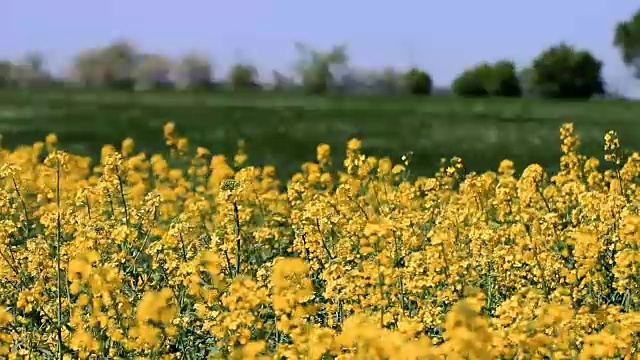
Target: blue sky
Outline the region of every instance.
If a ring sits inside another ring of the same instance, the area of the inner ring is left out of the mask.
[[[79,49],[105,44],[116,38],[129,38],[143,49],[177,56],[189,50],[203,50],[211,55],[220,73],[236,60],[251,61],[268,77],[271,69],[290,70],[296,55],[293,45],[295,41],[306,42],[318,48],[328,48],[335,43],[348,43],[352,64],[369,67],[420,65],[431,73],[436,84],[447,85],[462,69],[481,61],[509,58],[524,66],[545,47],[564,41],[590,50],[605,63],[604,78],[628,92],[640,85],[632,79],[611,43],[615,23],[629,17],[640,7],[640,2],[591,0],[547,0],[529,1],[487,0],[483,1],[461,0],[436,1],[416,0],[341,0],[305,1],[283,0],[128,0],[104,0],[98,1],[76,0],[2,0],[4,14],[0,16],[0,32],[3,36],[0,57],[13,58],[30,50],[42,50],[53,69],[61,69]]]

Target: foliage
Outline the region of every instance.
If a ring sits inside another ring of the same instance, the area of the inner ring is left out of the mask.
[[[176,61],[160,54],[142,53],[130,42],[123,40],[119,40],[105,47],[86,50],[78,54],[74,60],[71,77],[78,82],[88,87],[108,88],[124,90],[174,87],[178,89],[208,89],[212,87],[213,81],[213,70],[211,62],[205,53],[194,52],[188,53]]]
[[[522,92],[519,79],[516,72],[514,63],[507,60],[502,60],[493,64],[483,63],[465,71],[454,80],[453,86],[453,90],[456,95],[470,97],[492,96],[513,97],[521,96]]]
[[[85,87],[92,88],[101,87],[105,85],[106,77],[106,66],[101,56],[101,49],[95,48],[83,50],[76,55],[72,63],[70,78]]]
[[[453,93],[459,96],[474,97],[488,96],[489,94],[486,84],[491,75],[491,66],[487,63],[483,63],[470,69],[466,70],[455,79],[452,85]]]
[[[433,84],[431,76],[426,72],[420,69],[416,68],[412,68],[405,74],[404,79],[404,83],[407,88],[408,92],[415,95],[427,95],[431,94]]]
[[[126,40],[116,40],[100,51],[104,68],[104,79],[106,86],[114,89],[127,90],[133,89],[135,83],[134,72],[141,58],[138,50],[134,44]]]
[[[619,22],[616,26],[613,42],[620,52],[623,62],[634,70],[636,77],[640,77],[640,10],[636,11],[629,20]]]
[[[533,71],[531,67],[528,66],[521,69],[517,72],[517,78],[520,85],[521,91],[523,96],[534,96],[536,95],[532,81],[533,77]]]
[[[50,84],[53,80],[51,75],[46,69],[44,56],[37,52],[29,52],[17,61],[12,62],[4,60],[0,60],[0,88],[7,87],[39,87]]]
[[[345,45],[334,46],[329,52],[323,52],[312,49],[306,45],[301,43],[296,43],[295,46],[299,54],[299,58],[296,65],[296,70],[302,79],[302,83],[306,91],[312,94],[321,94],[325,93],[332,87],[336,77],[336,73],[345,69],[348,59]]]
[[[73,69],[73,77],[79,82],[83,84],[121,90],[132,90],[135,86],[136,82],[135,75],[136,69],[140,66],[140,62],[143,58],[134,44],[126,40],[117,40],[106,46],[87,50],[78,54],[74,60]]]
[[[134,69],[133,75],[136,89],[146,89],[144,90],[170,87],[172,82],[171,73],[173,65],[170,59],[158,54],[142,54]]]
[[[603,63],[586,50],[578,50],[562,42],[547,49],[534,59],[532,67],[533,71],[532,81],[537,93],[544,97],[551,98],[588,98],[604,92],[604,86],[601,73]]]
[[[491,79],[492,79],[491,86],[489,90],[490,94],[497,96],[510,97],[516,97],[522,95],[522,91],[519,79],[516,72],[515,65],[512,61],[503,60],[495,63],[492,70],[493,73]]]
[[[229,82],[233,89],[237,90],[246,89],[252,89],[258,87],[259,85],[257,81],[258,73],[256,68],[252,65],[248,64],[238,63],[233,66],[230,71],[229,76]]]
[[[273,85],[273,91],[286,91],[295,88],[295,81],[290,77],[278,71],[272,71]]]
[[[605,158],[615,169],[601,171],[598,160],[582,155],[571,123],[561,127],[561,170],[550,176],[540,165],[530,164],[518,176],[513,162],[504,160],[496,172],[467,173],[462,159],[453,157],[433,176],[409,180],[410,153],[399,163],[365,154],[360,139],[349,140],[341,171],[332,171],[331,147],[319,144],[314,162],[308,162],[284,185],[273,166],[248,166],[244,143],[231,160],[200,147],[193,148],[171,122],[163,128],[168,152],[145,156],[128,137],[118,149],[108,144],[94,167],[90,159],[60,151],[56,135],[51,134],[43,141],[11,151],[2,148],[0,174],[2,214],[0,261],[0,354],[39,358],[325,358],[412,359],[435,358],[629,358],[637,351],[640,320],[638,230],[640,223],[640,154],[623,151],[617,134],[610,130],[604,137]]]
[[[9,61],[4,60],[0,60],[0,88],[8,87],[12,84],[11,72],[13,64]]]
[[[182,56],[176,69],[176,86],[180,89],[208,89],[212,87],[214,74],[213,66],[210,60],[206,54],[196,52],[192,52]]]
[[[400,73],[392,67],[388,66],[382,70],[381,79],[380,83],[383,90],[385,94],[393,95],[402,93],[405,84],[403,82],[404,79],[401,73]]]
[[[32,86],[45,84],[51,87],[71,83],[85,87],[118,90],[169,88],[194,90],[201,89],[211,90],[214,86],[213,65],[205,53],[191,52],[180,59],[172,59],[159,54],[148,54],[140,51],[135,44],[125,39],[117,39],[109,44],[80,52],[74,59],[69,74],[55,78],[41,68],[44,58],[36,53],[25,62],[13,63],[0,62],[0,87]],[[526,74],[516,73],[513,62],[504,60],[493,64],[483,63],[460,74],[452,85],[456,93],[462,96],[519,96],[524,92],[528,95],[542,95],[546,97],[585,98],[605,92],[599,75],[600,62],[584,51],[576,51],[570,48],[570,55],[547,55],[543,62],[554,62],[542,66],[539,58],[537,68]],[[363,72],[348,65],[347,45],[337,45],[326,51],[315,50],[304,44],[295,43],[298,57],[295,67],[298,77],[292,85],[287,81],[274,84],[273,90],[304,88],[308,94],[325,94],[329,92],[344,94],[398,94],[406,91],[424,94],[427,88],[430,95],[433,91],[430,76],[407,79],[390,68]],[[626,63],[633,67],[637,59],[637,17],[618,25],[614,42],[621,52]],[[254,66],[239,63],[235,86],[231,80],[233,89],[258,87]],[[551,48],[563,49],[559,53],[569,49],[568,45],[562,44]],[[526,81],[526,89],[521,86],[520,81]],[[572,75],[565,75],[570,67]],[[290,80],[283,77],[276,80]]]
[[[367,95],[371,96],[380,95],[391,95],[403,93],[403,75],[388,67],[382,70],[353,67],[343,69],[340,78],[335,80],[332,89],[335,92],[346,95]]]

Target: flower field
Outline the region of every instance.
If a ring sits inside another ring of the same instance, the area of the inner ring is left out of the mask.
[[[331,171],[331,148],[323,143],[317,147],[317,161],[302,164],[301,171],[285,182],[278,177],[274,166],[250,167],[242,146],[232,160],[189,144],[172,122],[163,127],[167,151],[150,155],[137,152],[133,139],[125,138],[120,148],[105,146],[98,161],[60,151],[54,133],[41,142],[11,150],[0,150],[0,222],[0,352],[2,357],[33,359],[436,359],[555,359],[634,358],[640,344],[640,154],[624,152],[615,132],[605,134],[604,160],[613,166],[602,172],[599,160],[579,154],[579,139],[570,123],[559,129],[562,154],[558,173],[550,174],[536,163],[519,170],[509,159],[501,162],[496,172],[468,173],[461,158],[446,160],[434,177],[410,177],[410,153],[399,163],[363,154],[358,139],[349,140],[341,172]]]

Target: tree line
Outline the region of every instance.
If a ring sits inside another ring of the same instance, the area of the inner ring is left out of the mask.
[[[161,89],[182,90],[214,90],[225,86],[235,91],[250,90],[291,91],[295,89],[313,94],[339,93],[344,94],[402,94],[429,95],[434,92],[433,82],[428,70],[415,67],[402,72],[390,67],[373,70],[364,70],[350,65],[346,45],[339,45],[327,50],[318,50],[301,43],[294,44],[298,54],[294,76],[274,71],[270,83],[261,82],[257,68],[251,63],[243,62],[233,65],[222,81],[216,81],[213,63],[206,54],[197,52],[189,53],[177,59],[172,59],[164,55],[142,51],[127,40],[117,40],[106,46],[85,50],[75,56],[67,73],[61,77],[54,77],[46,68],[44,58],[37,53],[29,54],[19,61],[0,61],[0,87],[10,88],[39,85],[145,91]],[[517,69],[513,61],[506,59],[492,63],[484,62],[460,72],[449,88],[456,95],[466,97],[480,97],[495,96],[506,97],[535,96],[547,98],[588,98],[605,93],[605,84],[602,75],[602,62],[586,49],[580,49],[566,43],[558,43],[545,49],[525,68]],[[631,18],[616,25],[612,44],[617,48],[624,63],[632,69],[635,76],[640,78],[640,9]]]

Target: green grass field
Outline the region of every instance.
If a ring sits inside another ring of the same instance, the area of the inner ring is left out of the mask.
[[[294,95],[260,94],[175,94],[165,93],[141,94],[84,92],[34,92],[4,91],[0,94],[0,132],[3,136],[3,145],[11,147],[44,139],[49,132],[57,132],[62,146],[67,150],[95,156],[105,142],[118,145],[127,136],[133,137],[139,149],[149,152],[163,150],[162,124],[174,120],[180,133],[190,138],[193,144],[205,146],[215,153],[234,154],[238,139],[247,141],[250,164],[276,164],[281,176],[290,176],[304,161],[315,160],[315,146],[324,141],[332,146],[336,160],[341,160],[347,139],[358,137],[362,139],[365,152],[374,155],[388,155],[397,160],[408,151],[414,151],[412,170],[414,174],[429,175],[436,171],[441,157],[461,156],[470,171],[494,170],[503,158],[513,159],[520,170],[528,163],[537,162],[550,169],[557,169],[559,154],[559,125],[572,120],[583,140],[582,152],[602,158],[603,135],[609,128],[619,132],[624,146],[635,147],[640,141],[640,103],[620,101],[554,102],[526,99],[482,99],[387,97],[309,97]]]

